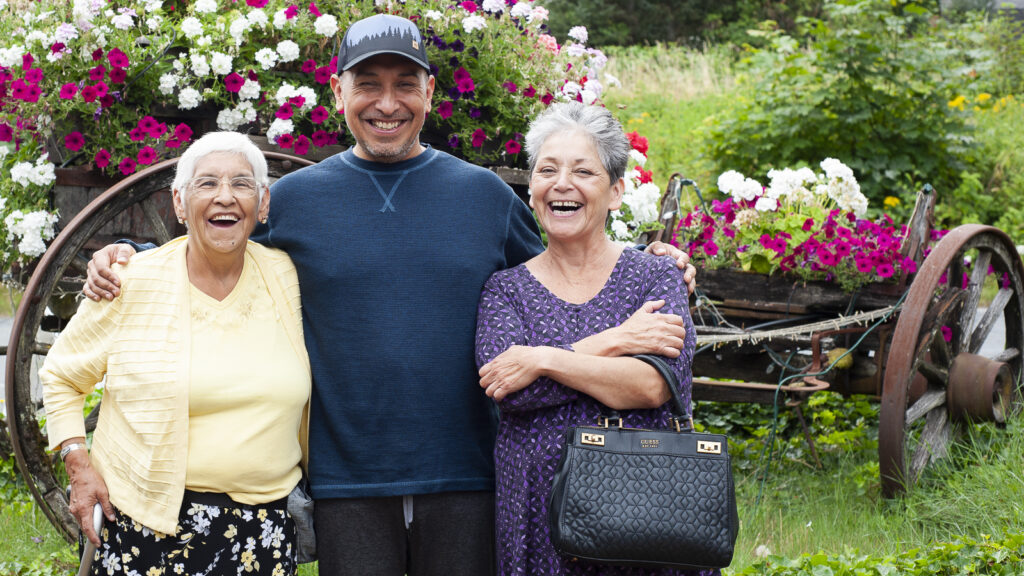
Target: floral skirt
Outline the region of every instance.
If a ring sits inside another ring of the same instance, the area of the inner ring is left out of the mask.
[[[237,576],[291,576],[296,573],[295,526],[285,507],[285,499],[262,505],[246,505],[232,501],[226,495],[186,492],[179,516],[177,530],[173,536],[152,531],[117,510],[114,524],[106,522],[101,533],[101,545],[95,554],[91,575],[96,576]]]

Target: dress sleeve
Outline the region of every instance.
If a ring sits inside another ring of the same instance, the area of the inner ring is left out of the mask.
[[[506,226],[505,254],[506,268],[514,267],[528,260],[543,251],[544,247],[541,241],[539,229],[531,211],[518,197],[513,197],[510,203]]]
[[[679,382],[681,395],[688,415],[692,414],[691,394],[692,388],[692,365],[696,342],[695,329],[690,315],[688,302],[689,294],[683,278],[683,272],[676,267],[674,262],[662,257],[654,272],[650,287],[643,301],[665,300],[666,304],[656,313],[676,314],[682,317],[685,331],[684,346],[678,358],[663,358],[675,373]]]
[[[502,279],[495,275],[488,280],[483,289],[479,305],[476,335],[476,358],[478,367],[483,366],[514,345],[527,345],[527,334],[520,314],[512,303],[510,295],[502,287]],[[523,389],[508,396],[496,405],[504,412],[521,412],[570,403],[578,398],[577,392],[549,378],[542,377]],[[559,347],[565,349],[572,349],[568,345]]]
[[[42,384],[47,420],[47,431],[50,449],[54,449],[67,439],[86,436],[83,411],[85,398],[106,375],[110,343],[114,339],[123,298],[118,298],[112,301],[95,302],[89,299],[83,300],[74,316],[60,335],[49,352],[38,376]]]

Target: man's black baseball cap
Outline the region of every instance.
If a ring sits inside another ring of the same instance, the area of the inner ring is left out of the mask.
[[[346,31],[342,41],[338,63],[338,74],[371,57],[382,54],[396,54],[407,58],[430,72],[424,43],[419,30],[413,22],[405,18],[387,14],[377,14],[352,23]]]

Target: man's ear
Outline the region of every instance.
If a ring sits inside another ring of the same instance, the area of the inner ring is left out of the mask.
[[[342,79],[338,74],[333,74],[330,79],[330,84],[331,90],[335,98],[336,109],[339,113],[343,113],[344,109],[344,104],[342,86]]]

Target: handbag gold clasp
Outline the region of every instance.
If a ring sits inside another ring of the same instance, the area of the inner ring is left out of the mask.
[[[697,453],[710,454],[721,454],[721,442],[703,441],[698,441],[697,448]]]
[[[585,433],[585,432],[581,434],[581,443],[586,445],[605,446],[605,437],[603,434]]]
[[[598,417],[598,427],[609,428],[612,424],[613,421],[615,426],[622,427],[622,421],[621,417],[617,417],[609,418],[602,415]]]

